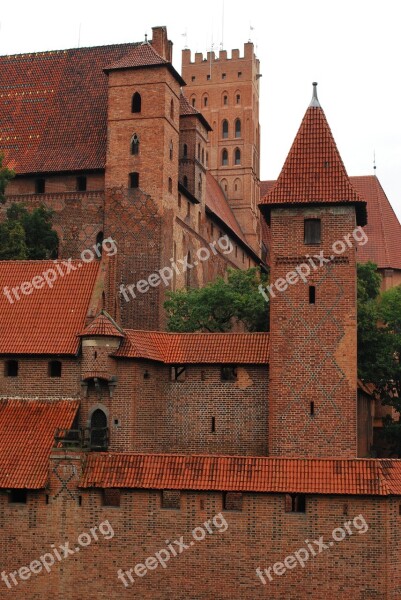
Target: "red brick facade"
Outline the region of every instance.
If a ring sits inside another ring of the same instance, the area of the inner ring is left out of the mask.
[[[348,179],[320,106],[314,102],[307,135],[297,137],[290,163],[262,202],[263,217],[269,221],[271,334],[170,334],[143,330],[164,329],[163,300],[166,289],[202,286],[230,266],[242,268],[260,263],[258,78],[260,67],[249,42],[243,54],[201,57],[184,50],[183,75],[188,85],[185,103],[180,89],[184,82],[171,65],[172,46],[164,27],[154,28],[152,46],[146,43],[0,59],[10,68],[16,84],[33,87],[42,60],[49,61],[53,88],[42,102],[51,117],[63,72],[72,71],[67,94],[72,117],[65,122],[59,110],[60,141],[54,127],[43,141],[40,133],[28,144],[25,160],[7,144],[6,159],[20,168],[0,212],[2,220],[11,201],[24,201],[30,208],[44,204],[54,210],[53,224],[60,237],[60,257],[75,258],[102,238],[113,238],[118,251],[79,271],[56,287],[23,299],[27,310],[16,319],[16,309],[3,298],[0,313],[0,337],[8,342],[0,358],[0,401],[8,408],[2,412],[0,444],[0,598],[44,599],[117,598],[219,600],[270,598],[275,600],[401,598],[399,536],[401,481],[399,461],[360,460],[355,457],[369,453],[369,399],[361,401],[357,419],[356,338],[356,244],[346,244],[340,252],[334,243],[349,239],[364,214],[364,205]],[[138,284],[179,259],[195,260],[214,241],[216,252],[190,272],[172,273],[166,285]],[[2,282],[21,281],[21,264],[11,262],[1,269]],[[305,280],[286,284],[287,274],[306,262],[310,268]],[[320,220],[320,239],[306,240],[306,220]],[[82,132],[76,130],[75,97],[82,103]],[[150,558],[168,547],[170,559],[164,566]],[[215,243],[226,234],[233,249],[227,253]],[[84,95],[78,86],[80,69],[86,69]],[[76,153],[65,147],[64,135],[76,141]],[[294,563],[292,558],[302,547],[309,557]],[[37,191],[37,178],[45,179],[45,191]],[[340,527],[345,534],[341,540],[332,536]]]

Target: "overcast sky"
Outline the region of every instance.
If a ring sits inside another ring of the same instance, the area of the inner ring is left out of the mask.
[[[336,0],[330,3],[324,0],[245,0],[205,0],[201,2],[153,1],[143,2],[76,0],[61,2],[42,0],[17,0],[0,4],[0,54],[7,54],[143,40],[146,31],[151,38],[151,26],[166,25],[170,39],[174,41],[174,65],[180,71],[182,48],[187,44],[192,51],[207,51],[213,44],[217,51],[223,41],[224,49],[241,48],[250,37],[257,46],[257,54],[261,62],[261,122],[262,140],[261,179],[277,178],[312,94],[312,81],[318,81],[318,96],[327,117],[349,175],[373,174],[373,157],[375,151],[378,176],[397,214],[401,218],[401,62],[400,3],[395,0]]]

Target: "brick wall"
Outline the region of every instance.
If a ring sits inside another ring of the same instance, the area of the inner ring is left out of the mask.
[[[51,398],[56,399],[63,398],[78,398],[80,394],[80,360],[73,357],[60,357],[56,356],[40,357],[32,356],[16,356],[2,357],[0,361],[0,397],[20,397],[29,399],[38,398],[43,399]],[[5,365],[6,361],[11,359],[18,360],[19,367],[17,377],[9,377],[5,376]],[[61,361],[62,365],[61,377],[49,377],[49,361],[57,360]]]
[[[84,597],[108,600],[124,596],[155,600],[186,599],[251,600],[259,596],[278,600],[306,600],[310,598],[338,598],[394,600],[399,597],[399,552],[398,501],[385,498],[311,495],[306,497],[306,513],[286,513],[284,494],[244,494],[242,512],[224,510],[222,492],[182,492],[180,510],[161,509],[161,491],[143,490],[122,490],[120,508],[102,506],[101,490],[79,491],[76,487],[81,467],[79,457],[64,458],[55,454],[51,462],[50,489],[28,494],[28,505],[11,505],[6,492],[0,491],[0,548],[3,572],[7,574],[29,564],[56,546],[68,541],[71,549],[78,548],[78,536],[108,520],[115,536],[108,540],[98,530],[98,539],[54,565],[49,573],[32,574],[28,581],[21,581],[10,591],[0,579],[0,596],[34,600],[45,598],[80,600]],[[192,540],[195,544],[168,561],[165,569],[159,565],[153,570],[141,571],[142,577],[133,572],[134,583],[127,589],[117,577],[118,568],[127,571],[182,537],[187,546]],[[265,575],[266,585],[258,577],[255,569],[267,570],[301,548],[306,548],[305,539],[310,541],[318,554],[306,561],[303,568],[298,564],[284,573],[278,564],[279,576],[271,568],[272,581]],[[332,540],[332,531],[361,514],[370,528],[362,535],[350,524],[352,534],[318,553],[318,545],[312,542],[322,536],[325,544]],[[212,523],[203,540],[193,541],[192,531],[220,513],[224,520],[219,521],[221,532]],[[106,524],[103,530],[108,535],[111,530]],[[18,522],[18,540],[14,534]]]
[[[319,267],[320,261],[315,259],[318,269],[312,269],[306,283],[299,281],[281,292],[275,288],[275,297],[270,298],[271,345],[273,349],[270,365],[270,410],[269,453],[293,456],[324,456],[353,457],[357,456],[356,413],[356,280],[355,247],[352,246],[330,263]],[[355,230],[355,211],[353,207],[334,207],[330,208],[272,209],[271,224],[272,243],[270,280],[272,284],[292,271],[305,260],[305,255],[318,255],[321,250],[326,258],[333,255],[332,244]],[[322,219],[322,244],[304,245],[304,221],[306,217]],[[309,286],[315,286],[316,302],[311,305],[309,298]]]

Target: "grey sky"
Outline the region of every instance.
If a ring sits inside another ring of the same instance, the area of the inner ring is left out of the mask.
[[[147,3],[115,1],[71,0],[62,2],[16,0],[0,6],[0,53],[5,54],[76,47],[80,36],[80,46],[98,45],[141,40],[153,25],[166,25],[174,46],[174,64],[180,70],[181,50],[187,42],[192,51],[207,51],[213,42],[216,51],[224,41],[224,49],[243,48],[243,43],[251,38],[257,46],[257,54],[261,62],[261,110],[262,150],[261,179],[271,179],[277,177],[310,100],[313,80],[319,82],[318,93],[349,175],[373,174],[373,153],[376,152],[377,174],[397,214],[401,218],[401,102],[400,61],[401,57],[400,4],[395,0],[337,0],[333,3],[322,0],[277,0],[273,2],[225,0],[223,29],[223,0],[204,0],[200,2],[154,1]]]

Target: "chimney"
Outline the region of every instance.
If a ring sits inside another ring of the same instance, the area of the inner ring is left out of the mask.
[[[167,35],[167,27],[163,26],[152,27],[152,41],[151,43],[155,50],[165,59],[170,62],[172,61],[172,42],[169,41]]]

